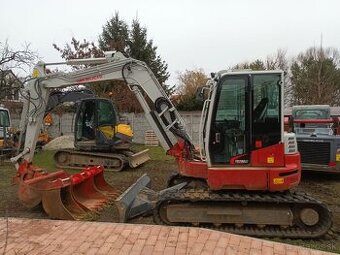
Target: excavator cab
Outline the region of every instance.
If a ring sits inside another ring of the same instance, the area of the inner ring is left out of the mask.
[[[208,187],[213,190],[230,189],[261,190],[268,190],[272,191],[287,190],[297,185],[300,180],[300,160],[294,138],[283,132],[283,71],[263,71],[239,72],[221,71],[214,76],[211,83],[209,96],[204,105],[201,130],[203,136],[200,140],[200,154],[202,163],[180,161],[180,173],[184,176],[192,176],[207,180]],[[200,171],[193,171],[199,167]]]
[[[81,150],[90,151],[112,151],[118,149],[128,149],[132,141],[133,134],[130,125],[119,123],[119,117],[116,109],[114,105],[110,100],[102,98],[81,99],[75,118],[75,147]]]
[[[251,75],[239,73],[234,75],[231,73],[226,75],[222,75],[212,96],[214,98],[210,111],[211,115],[210,124],[208,149],[209,153],[208,159],[211,166],[218,165],[223,165],[227,166],[234,165],[252,165],[252,152],[261,149],[278,144],[282,141],[282,111],[281,100],[282,90],[281,86],[282,82],[282,73],[255,73]],[[283,157],[283,155],[278,155],[278,157]]]

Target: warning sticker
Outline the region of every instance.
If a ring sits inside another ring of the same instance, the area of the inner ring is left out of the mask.
[[[284,178],[274,178],[273,181],[273,183],[277,185],[280,184],[284,184]]]
[[[267,163],[269,164],[273,164],[275,161],[273,156],[271,156],[267,158]]]

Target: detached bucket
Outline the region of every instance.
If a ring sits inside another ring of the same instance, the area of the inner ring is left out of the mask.
[[[85,169],[81,172],[73,175],[70,175],[63,171],[60,171],[52,173],[45,173],[31,177],[32,179],[25,180],[17,178],[15,180],[19,185],[19,198],[25,206],[32,208],[41,202],[45,211],[51,218],[60,219],[66,219],[70,220],[75,219],[80,219],[86,214],[90,212],[95,212],[101,209],[108,202],[111,197],[113,199],[119,195],[116,189],[115,189],[106,182],[103,175],[103,167],[90,167]]]

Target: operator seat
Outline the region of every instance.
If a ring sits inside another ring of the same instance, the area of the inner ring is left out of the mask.
[[[267,99],[269,98],[262,98],[258,105],[256,107],[253,112],[253,118],[254,122],[258,122],[263,119],[265,113],[267,109],[269,100]]]

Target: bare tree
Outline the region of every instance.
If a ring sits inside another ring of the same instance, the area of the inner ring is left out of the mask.
[[[289,62],[286,56],[286,50],[282,49],[278,49],[275,54],[267,55],[265,59],[255,59],[257,60],[251,62],[247,61],[238,64],[233,67],[232,69],[240,69],[263,70],[282,70],[286,73],[288,74],[290,70]],[[285,82],[284,80],[285,85],[284,90],[285,90],[284,103],[287,106],[291,104],[292,98],[292,87],[290,79],[290,75],[285,75]]]
[[[18,84],[22,84],[30,77],[29,72],[33,65],[37,62],[38,58],[38,54],[30,49],[30,44],[25,43],[21,50],[15,50],[10,47],[7,40],[4,43],[0,41],[0,83],[1,99],[7,94],[6,98],[12,99],[18,92]],[[20,78],[17,77],[20,76]]]
[[[30,49],[30,44],[26,43],[22,46],[22,49],[18,50],[13,50],[9,45],[7,39],[3,44],[0,40],[0,71],[16,70],[17,72],[21,71],[26,74],[27,74],[30,68],[37,62],[38,58],[38,54]]]
[[[295,104],[328,104],[332,106],[340,105],[340,59],[338,50],[333,48],[312,47],[304,52],[300,53],[294,61],[291,67],[291,75],[293,98]]]
[[[95,58],[104,57],[104,55],[103,51],[96,46],[94,42],[90,42],[85,39],[82,40],[82,42],[73,37],[72,38],[70,44],[68,43],[65,44],[64,48],[57,46],[54,42],[53,46],[61,55],[62,58],[66,60],[75,59]],[[82,68],[88,67],[88,65],[84,65],[78,66],[80,65],[76,66],[72,66],[74,70],[84,69]]]

